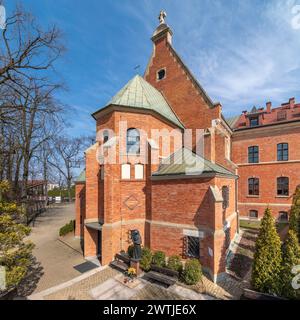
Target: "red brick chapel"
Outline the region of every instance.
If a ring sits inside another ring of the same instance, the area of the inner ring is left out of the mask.
[[[213,102],[179,56],[172,45],[173,31],[163,20],[152,36],[153,50],[144,77],[137,75],[132,79],[102,108],[93,114],[96,124],[96,133],[102,132],[103,139],[97,139],[97,143],[86,150],[86,168],[76,181],[76,236],[83,238],[85,259],[98,259],[102,265],[109,264],[114,258],[115,254],[127,249],[131,244],[130,231],[136,229],[140,231],[144,245],[154,251],[161,250],[168,256],[176,254],[181,256],[183,260],[193,257],[199,259],[205,271],[216,281],[226,272],[226,259],[238,230],[237,199],[237,167],[231,160],[231,141],[233,130],[223,118],[221,104]],[[193,134],[192,143],[188,146],[183,143],[179,146],[171,139],[171,148],[164,148],[160,139],[154,134],[155,130],[175,133],[182,137],[185,129],[191,129]],[[109,152],[115,150],[117,162],[107,163],[99,161],[99,152]],[[203,154],[197,153],[197,129],[203,129]],[[124,134],[117,137],[122,122],[126,122],[128,128]],[[140,158],[142,149],[146,152],[148,161],[144,163]],[[159,162],[152,161],[151,154],[158,154]],[[199,163],[189,171],[189,161]],[[177,164],[176,160],[184,154],[184,160]],[[120,146],[125,143],[125,149]]]

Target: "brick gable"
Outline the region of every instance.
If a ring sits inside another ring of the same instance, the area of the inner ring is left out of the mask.
[[[211,127],[212,120],[221,118],[221,105],[213,105],[206,93],[203,90],[183,63],[175,51],[166,38],[161,38],[154,43],[154,50],[149,64],[145,74],[145,79],[156,88],[161,91],[179,118],[187,128],[194,129],[202,129]],[[162,80],[157,80],[157,72],[164,67],[166,71],[166,77]]]

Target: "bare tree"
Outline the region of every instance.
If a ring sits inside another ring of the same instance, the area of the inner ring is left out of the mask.
[[[46,142],[59,132],[62,119],[60,115],[62,107],[54,97],[56,91],[62,88],[61,84],[55,80],[58,76],[53,77],[55,62],[61,55],[64,50],[61,41],[61,32],[54,26],[45,31],[38,26],[33,16],[25,12],[21,7],[17,7],[15,11],[7,20],[6,28],[0,35],[0,72],[0,173],[0,180],[6,179],[13,183],[14,189],[18,190],[20,177],[23,183],[23,188],[26,192],[30,163],[43,148]]]
[[[88,145],[88,141],[87,137],[73,138],[57,136],[54,141],[52,158],[48,162],[64,177],[68,191],[69,201],[71,201],[71,189],[75,174],[75,169],[78,169],[83,164],[84,156],[84,150]]]
[[[58,28],[54,26],[45,31],[37,25],[35,18],[30,14],[24,11],[19,5],[13,14],[7,18],[6,27],[2,32],[2,38],[0,46],[0,85],[6,84],[8,86],[16,86],[22,91],[24,84],[22,80],[24,77],[30,80],[39,78],[41,80],[46,78],[44,71],[52,68],[54,63],[60,56],[64,48],[61,42],[61,33]]]

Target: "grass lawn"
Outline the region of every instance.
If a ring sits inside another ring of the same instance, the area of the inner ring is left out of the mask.
[[[240,226],[241,228],[252,229],[259,229],[260,227],[261,222],[260,221],[252,220],[240,220]]]
[[[260,221],[254,220],[240,220],[240,227],[245,229],[258,230],[259,230],[261,223]],[[288,222],[284,223],[276,223],[276,227],[277,231],[283,240],[285,238],[287,231],[288,226]]]

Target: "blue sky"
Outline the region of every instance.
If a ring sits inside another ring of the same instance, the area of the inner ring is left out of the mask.
[[[162,8],[168,13],[167,22],[174,31],[173,45],[213,100],[222,102],[225,116],[235,115],[254,106],[264,106],[266,101],[271,100],[276,106],[294,96],[300,101],[300,29],[292,28],[293,6],[300,5],[300,0],[285,1],[281,0],[163,0],[58,0],[26,0],[20,1],[8,0],[4,2],[8,15],[16,2],[21,3],[26,10],[34,14],[41,25],[46,26],[54,23],[64,32],[64,41],[67,51],[57,66],[58,73],[68,87],[68,91],[59,94],[59,99],[64,103],[74,108],[69,121],[72,126],[68,130],[71,135],[95,134],[95,124],[90,114],[105,105],[116,92],[136,74],[135,66],[140,65],[140,74],[143,74],[152,50],[151,36],[158,24],[157,15]]]

